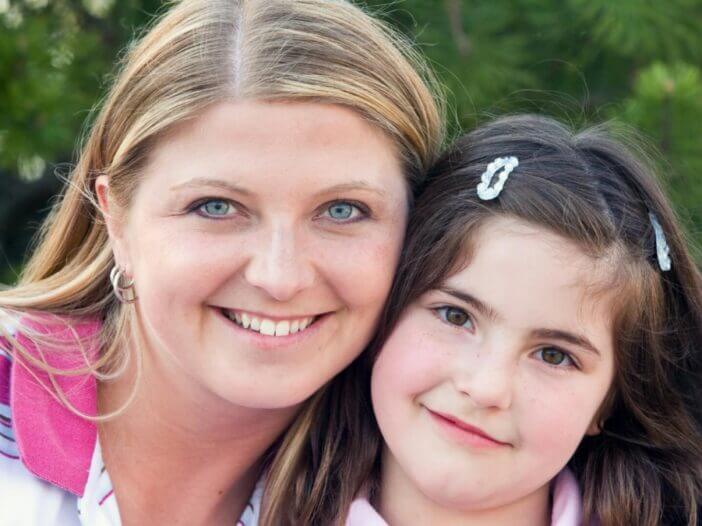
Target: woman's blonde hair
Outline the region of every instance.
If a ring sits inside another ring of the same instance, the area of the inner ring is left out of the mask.
[[[96,318],[102,322],[100,356],[80,370],[104,379],[124,369],[127,359],[124,342],[129,335],[133,309],[124,307],[113,296],[108,275],[114,263],[105,225],[97,211],[94,183],[97,176],[107,174],[111,195],[119,207],[128,208],[154,145],[172,126],[197,116],[209,105],[226,100],[303,101],[337,104],[353,109],[392,139],[403,162],[409,188],[416,189],[441,146],[444,138],[443,108],[432,73],[412,46],[384,24],[345,0],[185,0],[175,3],[126,53],[115,81],[89,131],[77,163],[61,195],[39,233],[35,249],[16,287],[0,292],[0,308],[6,313],[26,316],[36,312],[68,319]],[[315,412],[323,406],[311,401],[271,457],[264,522],[316,523],[316,518],[331,513],[330,505],[294,489],[293,479],[305,468],[299,450],[308,439]],[[14,355],[53,374],[64,374],[28,352],[12,338]]]

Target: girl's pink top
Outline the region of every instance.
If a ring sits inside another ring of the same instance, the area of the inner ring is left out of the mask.
[[[577,481],[571,471],[566,468],[557,476],[552,485],[553,496],[551,518],[551,526],[582,526],[582,505],[580,492]],[[366,498],[361,497],[353,500],[344,526],[389,526],[375,509]]]

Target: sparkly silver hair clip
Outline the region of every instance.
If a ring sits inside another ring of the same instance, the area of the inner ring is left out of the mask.
[[[658,263],[661,271],[665,272],[670,270],[672,266],[670,255],[670,249],[663,230],[655,214],[649,212],[649,218],[653,228],[655,236],[656,251]]]
[[[509,157],[498,157],[488,165],[486,170],[481,176],[481,181],[477,187],[477,194],[480,199],[486,201],[494,199],[499,196],[511,172],[520,164],[516,157],[511,156]]]

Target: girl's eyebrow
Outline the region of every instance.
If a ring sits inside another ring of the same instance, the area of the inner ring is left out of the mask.
[[[600,351],[584,336],[575,334],[565,331],[553,329],[539,329],[532,332],[536,338],[555,339],[564,341],[573,345],[577,345],[585,350],[593,353],[600,357],[601,357]]]
[[[482,301],[466,292],[449,287],[444,286],[439,288],[439,290],[460,300],[472,306],[483,316],[493,321],[498,321],[502,318],[496,310]]]
[[[575,345],[600,357],[602,353],[583,335],[576,334],[563,330],[542,328],[532,331],[533,336],[537,338],[550,339],[557,339]],[[444,286],[439,288],[440,291],[452,296],[474,307],[479,313],[492,321],[498,321],[502,319],[501,315],[493,308],[484,302],[466,292],[449,287]]]

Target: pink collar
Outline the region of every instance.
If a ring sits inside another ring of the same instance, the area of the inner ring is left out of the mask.
[[[52,387],[49,375],[33,367],[24,366],[16,356],[11,366],[10,393],[12,424],[21,461],[36,476],[82,497],[87,482],[92,457],[97,439],[97,428],[94,423],[74,414],[68,409],[43,386]],[[97,382],[91,375],[73,376],[54,376],[55,380],[70,403],[79,411],[88,415],[97,415]],[[41,353],[50,365],[59,369],[70,369],[85,365],[80,353],[74,352],[75,346],[67,345],[58,349],[42,348]],[[41,325],[25,320],[23,325],[55,338],[57,342],[69,344],[75,340],[73,334],[62,324],[52,322]],[[74,329],[83,342],[91,342],[97,336],[100,326],[99,321],[77,324]],[[39,357],[40,353],[36,346],[20,332],[17,337],[18,341],[35,356]],[[85,350],[88,356],[97,356],[98,346],[94,343],[89,347],[87,343]]]
[[[577,481],[573,473],[566,466],[558,475],[552,484],[552,503],[551,522],[552,526],[574,526],[582,524],[582,501],[580,489]]]
[[[582,505],[579,487],[574,475],[568,468],[564,468],[558,475],[552,483],[552,503],[551,526],[581,526]],[[389,526],[386,522],[365,497],[359,496],[351,503],[345,526]]]

